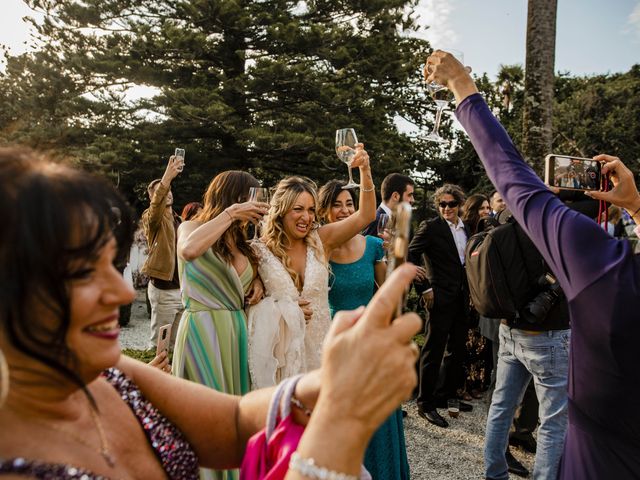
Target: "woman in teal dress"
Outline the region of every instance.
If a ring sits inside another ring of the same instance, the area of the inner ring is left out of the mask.
[[[257,180],[247,172],[227,171],[216,176],[211,182],[204,196],[204,207],[193,220],[182,223],[178,231],[178,261],[183,302],[185,309],[178,329],[173,359],[173,373],[178,376],[232,395],[243,395],[249,391],[245,303],[256,303],[262,296],[261,284],[255,277],[257,259],[246,239],[244,227],[248,221],[257,222],[267,212],[268,204],[246,201],[250,187],[260,186]],[[200,479],[234,480],[238,478],[237,470],[217,471],[200,469]]]
[[[371,299],[375,290],[384,280],[386,273],[386,264],[384,260],[384,252],[381,238],[369,236],[357,235],[330,253],[329,300],[332,317],[338,310],[352,310],[367,304]],[[397,409],[381,426],[372,437],[365,454],[364,464],[374,480],[405,480],[410,478],[405,442],[401,409]],[[321,220],[328,223],[343,220],[355,212],[355,195],[352,190],[342,190],[344,182],[333,180],[323,186],[319,193],[319,216]]]

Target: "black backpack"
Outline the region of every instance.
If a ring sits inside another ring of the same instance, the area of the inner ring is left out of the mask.
[[[532,247],[523,243],[523,238],[529,240],[514,220],[474,235],[468,240],[465,251],[466,270],[471,300],[477,312],[486,317],[513,320],[532,297],[535,280],[531,278],[530,272],[531,268],[527,263],[526,249]]]

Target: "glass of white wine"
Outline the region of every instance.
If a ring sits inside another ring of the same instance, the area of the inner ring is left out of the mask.
[[[443,112],[451,101],[454,99],[454,95],[447,87],[436,82],[429,82],[427,85],[427,89],[436,105],[436,115],[433,130],[427,135],[426,140],[442,144],[449,144],[448,140],[444,139],[439,133],[439,129]],[[451,54],[462,63],[464,63],[464,56],[462,52],[456,50],[443,48],[442,50]]]
[[[269,189],[265,187],[250,187],[249,192],[248,201],[253,202],[258,202],[269,203],[270,199]],[[261,222],[256,222],[254,229],[254,235],[253,240],[257,240],[259,236],[259,231]]]
[[[358,142],[354,128],[336,129],[336,153],[339,159],[347,165],[349,174],[349,180],[347,184],[343,186],[343,189],[358,188],[358,184],[354,182],[352,174],[351,165],[356,152],[355,148]]]

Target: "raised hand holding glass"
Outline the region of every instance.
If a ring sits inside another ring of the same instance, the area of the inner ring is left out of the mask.
[[[348,165],[349,181],[342,189],[356,188],[359,186],[353,180],[351,168],[351,164],[356,152],[355,148],[358,142],[354,128],[336,129],[336,153],[339,159]]]
[[[449,141],[440,136],[439,129],[443,112],[449,103],[453,100],[454,96],[453,94],[447,87],[436,82],[429,82],[427,85],[427,89],[436,105],[436,115],[433,129],[426,137],[427,140],[443,144],[448,144]],[[455,56],[461,63],[464,63],[464,57],[462,52],[450,49],[441,49]]]
[[[258,202],[269,203],[270,199],[269,189],[264,187],[250,187],[249,192],[248,201],[253,202]],[[253,240],[257,240],[259,232],[260,224],[262,222],[256,222],[254,229],[254,233]]]

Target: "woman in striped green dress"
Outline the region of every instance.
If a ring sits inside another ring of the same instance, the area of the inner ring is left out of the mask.
[[[173,373],[178,376],[232,395],[243,395],[249,391],[246,320],[244,309],[245,300],[249,303],[256,303],[262,296],[262,285],[255,277],[256,257],[246,240],[245,229],[247,222],[258,222],[266,212],[268,204],[246,201],[250,187],[259,187],[257,180],[246,172],[226,171],[213,178],[204,196],[204,208],[193,220],[182,223],[178,231],[178,259],[182,297],[185,309],[178,329],[173,359]],[[200,479],[232,480],[238,478],[237,470],[217,471],[201,469]]]

